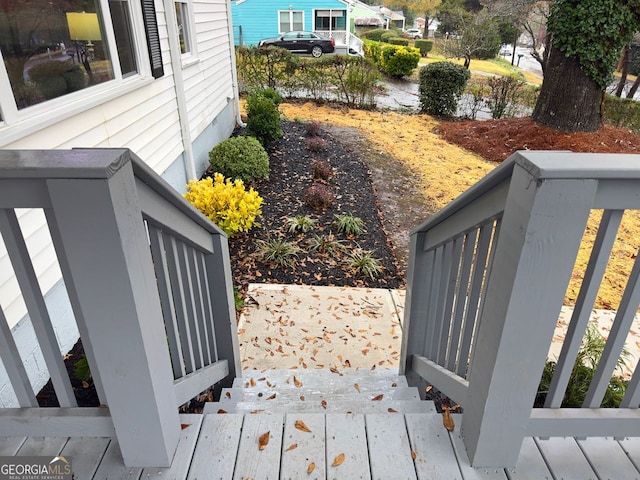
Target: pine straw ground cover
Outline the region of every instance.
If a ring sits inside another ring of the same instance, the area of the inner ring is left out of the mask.
[[[279,108],[287,118],[314,119],[330,125],[354,128],[364,135],[371,149],[387,153],[413,173],[420,187],[416,193],[435,210],[442,208],[489,172],[516,150],[566,150],[592,152],[612,152],[637,153],[640,148],[640,138],[625,129],[605,127],[594,133],[569,134],[538,126],[529,119],[507,119],[496,121],[441,122],[425,115],[409,115],[392,112],[371,112],[315,105],[311,103],[286,103]],[[640,244],[640,214],[636,211],[626,211],[595,308],[616,309]],[[577,295],[601,214],[595,210],[590,218],[565,300],[565,304],[573,304]]]

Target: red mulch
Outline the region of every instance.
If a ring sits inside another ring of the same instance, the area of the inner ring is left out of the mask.
[[[568,150],[576,152],[615,153],[640,153],[640,136],[626,129],[605,126],[593,133],[569,133],[557,131],[537,124],[529,117],[496,120],[451,122],[442,123],[439,128],[439,134],[448,141],[461,146],[477,154],[490,161],[501,162],[518,150]]]

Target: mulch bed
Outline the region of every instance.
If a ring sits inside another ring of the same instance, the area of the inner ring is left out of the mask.
[[[640,153],[640,145],[637,135],[627,129],[603,126],[597,132],[587,133],[583,132],[573,133],[562,132],[537,124],[529,117],[479,121],[445,122],[439,126],[438,132],[444,139],[476,153],[489,161],[502,162],[517,150],[566,150],[576,152],[611,153]]]
[[[324,151],[314,153],[306,148],[310,137],[303,123],[282,121],[283,136],[270,151],[270,177],[252,185],[264,199],[262,214],[259,218],[260,228],[255,227],[246,234],[239,234],[229,240],[232,269],[235,282],[244,288],[249,283],[261,282],[270,283],[383,288],[399,288],[405,279],[399,278],[395,259],[381,221],[376,196],[372,187],[371,174],[356,152],[347,150],[326,131],[320,131],[318,135],[326,141]],[[327,161],[334,172],[327,182],[336,199],[332,206],[324,210],[314,210],[304,203],[304,190],[312,184],[311,163],[317,159]],[[267,263],[257,254],[258,240],[280,238],[296,243],[301,249],[293,267],[284,267]],[[356,274],[349,265],[349,253],[357,248],[372,251],[375,258],[379,259],[384,268],[383,272],[375,278]],[[362,218],[367,232],[357,237],[337,233],[332,225],[337,214],[348,214]],[[308,244],[314,235],[327,236],[331,233],[345,244],[342,252],[331,254],[309,251]],[[307,233],[290,233],[287,218],[305,214],[318,221],[313,230]]]

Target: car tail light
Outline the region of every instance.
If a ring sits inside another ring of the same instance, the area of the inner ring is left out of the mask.
[[[334,47],[335,47],[335,42],[333,38],[330,38],[331,45]]]

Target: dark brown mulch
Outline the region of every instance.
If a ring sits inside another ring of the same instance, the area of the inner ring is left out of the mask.
[[[255,227],[246,234],[240,234],[230,239],[229,244],[235,282],[243,287],[252,282],[304,284],[308,285],[351,286],[378,288],[397,288],[403,284],[404,279],[399,277],[394,256],[382,224],[371,180],[371,174],[356,152],[347,150],[326,131],[320,131],[320,137],[326,140],[326,149],[321,152],[312,152],[307,149],[308,137],[304,123],[282,121],[283,136],[270,152],[270,178],[252,185],[264,199],[259,229]],[[334,171],[327,183],[336,197],[334,204],[326,210],[315,210],[305,205],[304,190],[313,183],[310,168],[315,159],[326,160]],[[294,267],[282,267],[265,263],[256,253],[258,240],[266,240],[272,238],[282,238],[295,243],[301,248]],[[356,274],[349,265],[349,253],[356,248],[373,251],[373,256],[379,259],[384,267],[382,274],[375,279]],[[366,233],[356,237],[349,237],[335,231],[332,225],[336,214],[349,214],[359,217],[364,221]],[[336,239],[343,241],[346,248],[340,253],[330,255],[309,251],[308,243],[314,235],[325,236],[332,232]],[[316,228],[307,233],[289,233],[286,219],[298,215],[307,215],[317,220]]]
[[[482,156],[489,161],[502,162],[517,150],[567,150],[575,152],[614,153],[639,153],[640,149],[639,136],[628,130],[605,125],[596,132],[585,132],[571,133],[558,131],[535,123],[529,116],[521,118],[509,118],[497,120],[453,122],[446,122],[439,125],[438,133],[449,142],[459,145]]]

